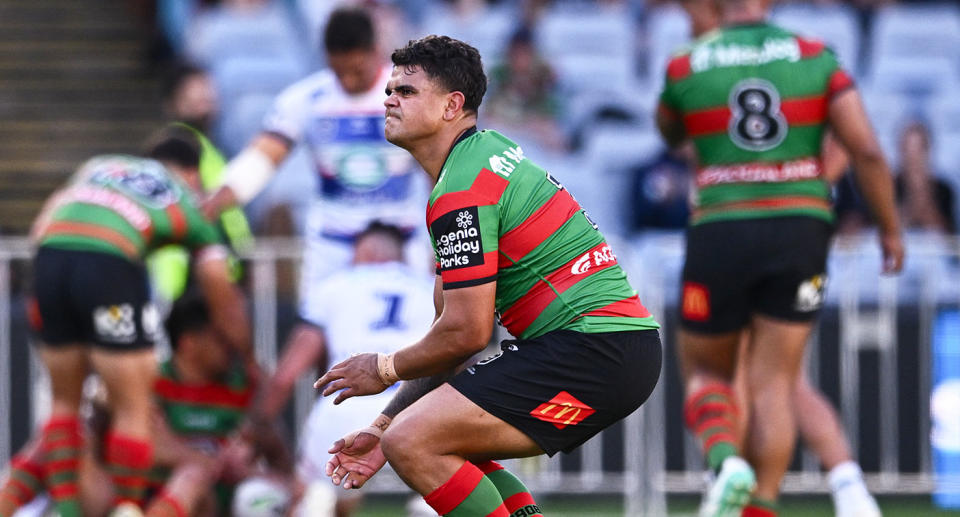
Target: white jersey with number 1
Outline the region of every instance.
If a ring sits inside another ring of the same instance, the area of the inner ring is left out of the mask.
[[[420,339],[428,330],[434,319],[433,294],[434,279],[427,275],[416,273],[406,264],[394,263],[356,265],[333,274],[323,281],[318,291],[320,305],[316,313],[324,331],[331,367],[356,353],[371,352],[391,353]],[[332,403],[335,395],[318,399],[312,409],[301,434],[301,456],[298,469],[306,482],[325,478],[324,467],[330,456],[327,452],[332,443],[349,432],[369,425],[394,395],[397,384],[380,395],[350,398],[336,407]]]

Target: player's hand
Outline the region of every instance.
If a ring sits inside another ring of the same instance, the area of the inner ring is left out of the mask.
[[[894,274],[900,272],[903,267],[905,250],[900,232],[885,232],[880,234],[880,244],[883,256],[883,268],[882,272],[886,274]]]
[[[233,191],[228,186],[222,186],[204,200],[201,207],[204,214],[207,218],[213,220],[227,207],[237,204],[237,200]]]
[[[378,372],[378,356],[374,353],[363,353],[351,357],[333,367],[314,383],[314,388],[323,390],[322,395],[327,397],[337,391],[342,390],[334,400],[334,404],[338,404],[351,397],[376,394],[384,391],[388,386],[383,383]]]
[[[333,455],[326,465],[326,475],[330,477],[333,484],[341,486],[345,489],[360,488],[377,472],[385,465],[386,459],[380,446],[380,438],[375,434],[365,431],[370,428],[366,428],[351,432],[333,444],[329,451]]]

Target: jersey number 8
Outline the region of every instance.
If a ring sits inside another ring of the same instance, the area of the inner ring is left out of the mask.
[[[756,78],[741,80],[732,88],[728,102],[732,114],[727,131],[735,145],[749,151],[764,151],[774,148],[784,140],[788,131],[788,124],[780,108],[780,96],[775,86],[768,81]]]

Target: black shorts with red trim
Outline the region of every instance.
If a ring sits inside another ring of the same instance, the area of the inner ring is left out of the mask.
[[[34,294],[31,312],[31,324],[45,344],[54,347],[67,344],[90,344],[107,349],[124,350],[137,350],[152,347],[160,331],[161,323],[159,313],[151,302],[148,277],[144,266],[121,257],[105,253],[41,247],[33,260]]]
[[[801,322],[812,321],[821,307],[827,280],[826,263],[833,226],[826,221],[812,217],[797,216],[712,222],[689,227],[687,234],[686,255],[683,271],[680,302],[681,322],[684,329],[701,333],[716,334],[740,330],[747,324],[752,314],[760,314],[783,320]]]
[[[557,330],[532,339],[502,341],[500,352],[463,371],[449,382],[454,388],[489,413],[503,420],[528,436],[551,457],[559,451],[570,452],[604,429],[635,411],[651,394],[660,376],[662,353],[658,330],[643,330],[587,334],[568,330]]]

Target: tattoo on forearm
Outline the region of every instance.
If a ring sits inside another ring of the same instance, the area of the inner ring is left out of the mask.
[[[432,376],[403,381],[396,394],[382,413],[392,419],[404,409],[420,398],[445,382],[453,375],[453,371],[450,371]]]

